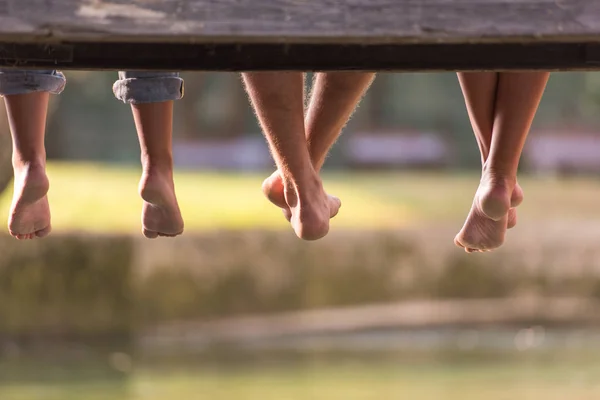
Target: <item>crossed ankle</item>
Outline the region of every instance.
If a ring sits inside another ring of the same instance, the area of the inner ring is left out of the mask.
[[[283,184],[286,197],[292,197],[301,203],[310,203],[314,198],[315,193],[319,193],[323,192],[323,186],[321,180],[315,172],[300,179],[288,180],[284,178]]]
[[[517,182],[517,177],[515,172],[509,171],[498,170],[490,168],[484,168],[483,172],[482,170],[481,182],[493,186],[503,186],[511,189],[515,187]]]
[[[497,165],[490,162],[492,160],[488,159],[482,166],[482,173],[500,177],[516,177],[517,173],[517,166],[509,165],[508,166],[502,165]]]

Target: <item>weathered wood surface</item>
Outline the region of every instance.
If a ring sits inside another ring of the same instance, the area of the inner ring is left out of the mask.
[[[118,68],[220,70],[303,69],[387,69],[410,70],[437,69],[594,69],[600,59],[600,1],[594,0],[115,0],[0,0],[0,64],[7,66],[45,67],[51,65],[63,68]]]
[[[1,0],[0,5],[0,34],[24,39],[31,36],[42,37],[48,40],[124,40],[128,41],[163,40],[206,42],[224,41],[232,43],[246,43],[254,41],[273,43],[287,42],[380,43],[416,42],[420,43],[523,40],[598,40],[600,36],[600,2],[592,0],[306,0],[15,0]]]

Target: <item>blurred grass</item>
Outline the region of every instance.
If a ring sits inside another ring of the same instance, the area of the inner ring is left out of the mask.
[[[383,228],[403,228],[424,223],[430,224],[460,221],[466,216],[478,183],[477,173],[415,173],[407,172],[361,173],[325,173],[324,178],[326,189],[343,200],[342,210],[333,223],[334,228],[376,229]],[[51,181],[50,197],[54,230],[66,231],[79,230],[99,232],[139,232],[141,201],[136,193],[140,172],[138,168],[84,163],[51,163],[48,168]],[[230,229],[258,228],[275,229],[288,228],[280,212],[263,198],[260,188],[262,180],[269,173],[223,173],[178,171],[176,175],[177,191],[187,231],[221,228]],[[587,220],[600,218],[600,207],[596,206],[600,195],[600,180],[587,178],[559,180],[524,177],[521,182],[526,194],[525,203],[520,207],[521,217],[532,219],[562,218]],[[12,193],[9,189],[0,199],[0,214],[7,215]]]
[[[538,399],[551,400],[576,399],[581,400],[596,399],[600,394],[598,382],[598,369],[582,371],[573,371],[563,367],[545,367],[541,365],[469,365],[465,366],[437,365],[433,363],[428,365],[403,366],[319,366],[302,370],[278,369],[230,374],[204,374],[200,375],[184,374],[161,379],[155,375],[142,378],[137,382],[134,399],[155,400],[182,398],[193,398],[265,400],[298,400],[302,399],[321,400],[336,398],[353,400],[382,399],[457,400],[507,400],[511,399],[530,400]]]
[[[407,361],[400,364],[378,363],[374,365],[357,363],[317,363],[298,367],[282,365],[248,369],[244,368],[217,370],[180,370],[143,369],[134,373],[129,381],[115,381],[112,386],[107,381],[66,384],[62,383],[42,385],[29,382],[21,384],[6,384],[0,388],[0,395],[3,400],[105,400],[151,400],[192,399],[296,400],[305,399],[322,400],[336,398],[355,400],[379,399],[460,400],[507,400],[511,399],[528,400],[560,400],[567,399],[588,400],[597,399],[600,394],[600,369],[598,363],[544,363],[537,361],[523,362],[467,363],[411,363]]]

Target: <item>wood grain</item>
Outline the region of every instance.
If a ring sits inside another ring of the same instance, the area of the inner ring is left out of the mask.
[[[248,0],[0,0],[0,66],[38,68],[52,65],[62,68],[116,69],[121,68],[199,70],[328,70],[341,69],[414,70],[549,69],[553,70],[598,69],[600,57],[600,1],[590,0]]]
[[[61,40],[126,41],[131,42],[152,41],[252,43],[414,43],[516,41],[598,41],[600,37],[600,2],[591,0],[318,0],[114,0],[1,0],[0,5],[0,35],[6,37],[20,36],[21,41],[36,38],[50,41]]]

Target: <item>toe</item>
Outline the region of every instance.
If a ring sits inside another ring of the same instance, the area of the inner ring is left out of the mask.
[[[464,248],[463,244],[459,241],[458,236],[458,234],[454,239],[454,243],[457,247]]]
[[[154,231],[149,230],[144,228],[143,230],[143,234],[146,238],[153,239],[158,237],[158,233]]]
[[[35,236],[41,238],[46,237],[51,231],[51,226],[49,226],[41,230],[35,232]]]
[[[158,233],[158,236],[163,237],[167,237],[172,238],[177,236],[181,234],[183,232],[178,232],[180,233],[171,234],[173,233]]]
[[[341,200],[338,198],[334,196],[328,195],[329,208],[330,212],[330,218],[331,218],[335,217],[339,212],[340,207],[341,209]]]

